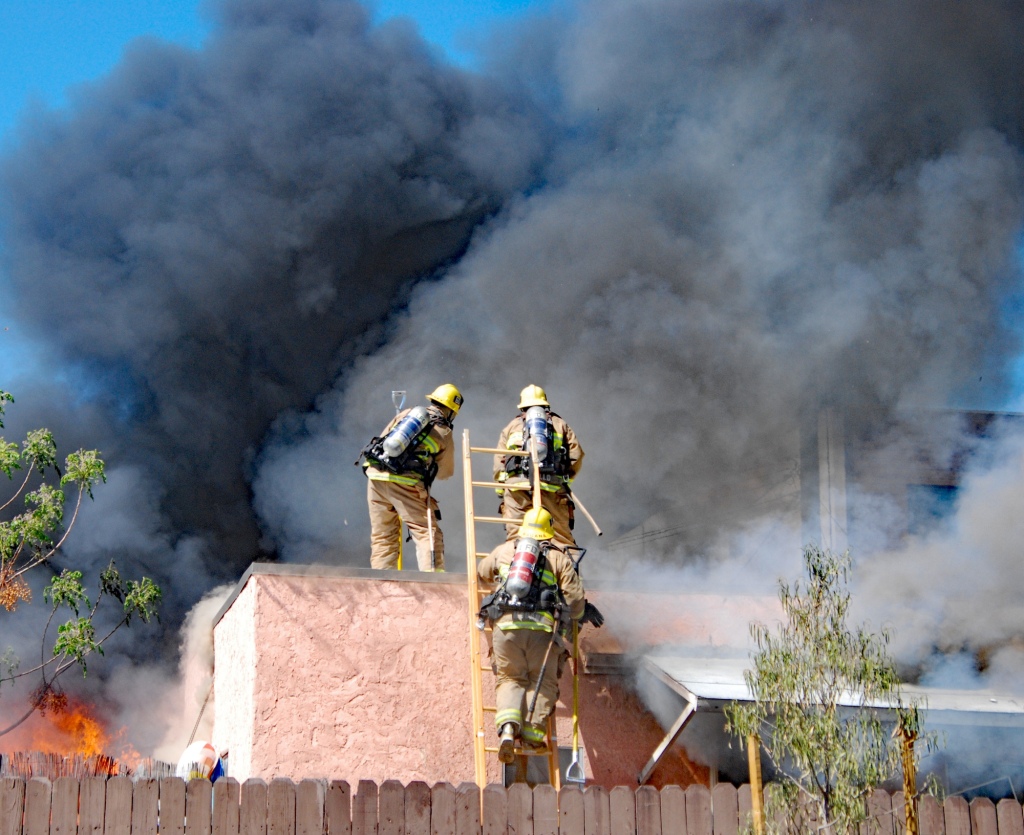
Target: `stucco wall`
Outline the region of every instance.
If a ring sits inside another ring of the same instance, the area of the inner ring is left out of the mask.
[[[214,632],[214,692],[215,712],[213,742],[220,749],[229,748],[228,767],[232,774],[249,775],[251,771],[251,760],[254,729],[254,698],[256,682],[256,625],[255,614],[259,583],[246,583],[217,623]]]
[[[347,576],[251,574],[237,600],[232,603],[215,629],[218,723],[223,713],[222,698],[234,699],[239,684],[231,679],[255,675],[254,698],[229,709],[239,719],[217,725],[216,744],[231,746],[230,772],[235,778],[329,776],[336,779],[459,781],[474,779],[468,653],[468,618],[465,584],[457,575],[420,575],[424,581],[386,580],[383,573],[352,569]],[[238,669],[244,658],[243,644],[250,641],[256,646],[250,672]],[[236,606],[250,600],[256,604],[236,614]],[[250,636],[235,626],[248,618]]]
[[[468,645],[469,619],[464,575],[265,565],[251,567],[236,598],[225,605],[215,629],[216,723],[214,745],[230,748],[229,772],[236,778],[325,777],[356,782],[361,779],[460,783],[474,779]],[[610,621],[601,631],[586,626],[581,646],[588,659],[619,657],[658,642],[717,645],[721,637],[745,631],[748,618],[760,609],[754,600],[590,591]],[[633,784],[665,732],[634,692],[632,676],[616,674],[599,660],[597,669],[581,677],[580,712],[582,759],[590,780],[608,786]],[[668,754],[651,779],[653,786],[707,781],[707,769],[695,764],[681,747]],[[560,746],[571,745],[572,678],[566,668],[557,715]],[[493,705],[493,678],[484,673],[484,703]],[[500,765],[490,756],[488,780],[501,781]],[[486,718],[488,744],[496,744],[489,713]]]

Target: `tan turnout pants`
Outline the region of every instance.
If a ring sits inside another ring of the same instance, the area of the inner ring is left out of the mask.
[[[557,542],[570,545],[576,544],[570,528],[569,497],[564,491],[552,492],[542,490],[542,507],[550,513]],[[511,521],[505,525],[507,541],[511,541],[517,538],[520,525],[525,514],[533,505],[532,490],[510,490],[506,489],[503,494],[502,517]]]
[[[496,724],[500,733],[501,725],[508,721],[515,722],[519,727],[524,740],[542,744],[546,731],[546,722],[556,705],[559,693],[559,678],[564,652],[557,643],[552,646],[543,680],[539,682],[539,691],[532,716],[528,716],[529,706],[538,688],[538,678],[549,646],[552,642],[551,633],[524,629],[503,631],[495,627],[492,636],[492,660],[496,678]]]
[[[371,567],[375,569],[396,569],[401,551],[402,521],[407,525],[415,545],[417,564],[419,571],[444,570],[443,534],[437,523],[437,502],[431,497],[430,502],[433,512],[433,530],[435,561],[432,567],[427,512],[427,490],[422,484],[406,485],[393,482],[368,479],[368,504],[371,527]]]

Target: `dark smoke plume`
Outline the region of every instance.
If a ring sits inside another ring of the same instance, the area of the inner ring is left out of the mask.
[[[578,490],[612,538],[651,524],[663,529],[656,556],[683,566],[708,556],[728,537],[752,537],[795,466],[801,417],[831,406],[846,412],[850,435],[901,407],[992,406],[1006,401],[1008,367],[1020,349],[1006,307],[1021,288],[1017,248],[1024,203],[1024,11],[1009,1],[808,2],[592,0],[496,43],[486,75],[448,69],[400,22],[372,28],[362,7],[342,0],[221,3],[219,29],[199,52],[140,42],[110,78],[82,91],[70,113],[37,118],[3,168],[6,283],[15,317],[82,387],[117,482],[81,549],[91,555],[122,551],[174,578],[179,610],[263,551],[290,560],[367,564],[368,550],[362,477],[349,462],[391,414],[390,389],[407,389],[416,400],[440,382],[455,381],[468,400],[456,426],[491,444],[526,383],[543,384],[588,451]],[[452,568],[459,565],[459,486],[440,486]],[[769,591],[784,561],[771,546],[758,555],[758,577]],[[588,570],[618,574],[627,556],[596,548]]]
[[[22,130],[23,145],[3,163],[3,202],[7,295],[21,326],[43,341],[108,417],[106,433],[87,442],[101,447],[114,468],[130,468],[131,494],[154,497],[149,528],[163,526],[172,543],[193,539],[203,552],[183,595],[195,599],[212,576],[232,579],[261,551],[249,501],[247,462],[282,409],[307,407],[353,357],[386,339],[386,315],[402,307],[414,280],[429,276],[462,252],[474,227],[530,182],[545,139],[534,108],[494,83],[441,65],[406,23],[370,28],[366,10],[353,2],[308,0],[303,2],[224,2],[219,7],[219,25],[208,44],[196,52],[157,43],[137,42],[111,77],[80,91],[70,113],[42,116]],[[110,548],[137,551],[131,540],[110,537]]]

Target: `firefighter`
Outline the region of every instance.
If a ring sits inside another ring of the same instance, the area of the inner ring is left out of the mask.
[[[492,624],[491,658],[496,680],[496,726],[500,740],[499,759],[504,763],[513,762],[517,745],[535,749],[544,747],[547,720],[558,700],[558,682],[563,664],[568,655],[564,639],[573,620],[601,626],[604,620],[597,608],[585,600],[583,586],[573,562],[565,551],[557,546],[550,513],[542,508],[526,511],[515,543],[506,540],[478,563],[478,576],[483,583],[499,583],[496,591],[483,600],[480,618]]]
[[[371,530],[371,567],[375,569],[397,569],[401,546],[402,521],[407,525],[416,549],[417,564],[420,571],[444,570],[444,548],[437,501],[430,496],[430,487],[435,478],[447,479],[454,473],[454,452],[452,448],[453,421],[463,403],[463,397],[453,384],[443,384],[427,396],[428,406],[408,409],[398,414],[387,426],[381,436],[373,439],[362,452],[363,467],[368,479],[367,493]]]
[[[571,499],[570,484],[579,472],[584,454],[573,430],[560,416],[552,411],[545,390],[536,385],[528,385],[521,391],[519,405],[520,413],[500,433],[497,449],[526,450],[531,433],[540,440],[542,445],[541,476],[542,505],[551,515],[557,540],[563,544],[576,545],[572,534],[574,506]],[[527,456],[506,456],[498,454],[494,459],[494,479],[507,485],[522,485],[525,489],[498,489],[499,495],[503,496],[498,512],[509,521],[505,526],[507,540],[515,539],[523,515],[533,504],[532,492],[529,488],[532,481],[532,466]]]

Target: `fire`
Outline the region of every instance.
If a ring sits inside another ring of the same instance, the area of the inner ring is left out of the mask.
[[[84,757],[113,756],[127,764],[142,759],[136,750],[124,741],[127,728],[111,731],[95,706],[79,699],[61,695],[48,695],[42,707],[16,729],[0,738],[0,751],[33,751],[42,753]]]

